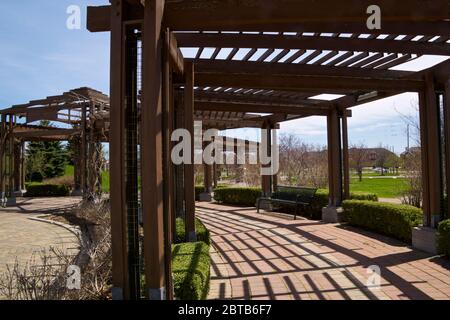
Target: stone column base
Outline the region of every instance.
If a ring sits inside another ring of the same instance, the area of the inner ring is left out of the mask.
[[[17,202],[15,197],[10,197],[6,199],[6,204],[5,202],[6,207],[10,207],[18,205],[17,204]]]
[[[199,195],[199,201],[204,202],[211,202],[212,200],[212,194],[210,193],[204,192]]]
[[[412,246],[416,249],[435,255],[438,254],[437,243],[437,233],[436,229],[421,226],[419,227],[413,228],[412,233]]]
[[[78,197],[83,195],[82,190],[76,189],[72,191],[71,196],[76,196]]]
[[[322,221],[326,223],[339,223],[343,221],[343,215],[344,211],[343,208],[337,207],[333,207],[329,206],[322,209]]]
[[[158,301],[166,300],[166,290],[163,286],[163,288],[155,289],[149,289],[149,300],[153,300]]]

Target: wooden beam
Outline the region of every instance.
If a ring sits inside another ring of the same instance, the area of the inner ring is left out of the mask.
[[[371,1],[352,0],[343,4],[330,1],[315,2],[309,4],[304,1],[289,1],[283,5],[277,0],[250,2],[245,7],[241,5],[238,11],[232,3],[222,2],[212,3],[208,0],[194,2],[188,1],[171,2],[167,6],[165,26],[176,31],[216,31],[289,32],[353,33],[360,34],[370,33],[375,34],[384,34],[446,36],[450,36],[449,22],[445,20],[449,17],[448,6],[445,1],[430,1],[408,0],[407,4],[400,4],[386,0],[382,1],[381,8],[389,14],[383,15],[382,30],[368,30],[366,24],[367,16],[365,12]],[[110,31],[111,27],[110,16],[110,5],[100,7],[88,7],[87,24],[87,29],[92,32]],[[143,20],[142,8],[137,6],[128,13],[128,20]],[[359,16],[351,18],[351,14]]]
[[[256,103],[271,104],[275,105],[280,104],[290,104],[295,105],[300,103],[305,105],[316,106],[325,102],[312,99],[305,99],[315,94],[313,93],[285,92],[273,92],[273,95],[261,94],[251,94],[227,92],[216,92],[212,91],[196,90],[195,93],[195,97],[196,101],[230,101],[248,103]]]
[[[178,33],[176,36],[180,47],[201,47],[224,48],[258,48],[281,49],[306,49],[325,50],[348,51],[361,51],[399,53],[407,54],[406,53],[423,55],[427,54],[434,55],[450,55],[450,44],[443,42],[438,43],[432,42],[404,41],[380,39],[366,39],[339,37],[307,36],[281,35],[253,34],[238,34],[224,33],[220,34],[208,33]]]
[[[195,111],[220,111],[258,113],[273,113],[282,114],[305,115],[327,115],[328,109],[324,108],[307,106],[297,105],[271,105],[257,104],[247,103],[225,102],[213,102],[195,101]]]
[[[370,77],[380,79],[398,79],[404,77],[413,76],[415,72],[372,69],[352,68],[303,64],[288,64],[247,61],[219,61],[206,59],[194,60],[196,68],[196,73],[219,73],[242,74],[248,73],[251,74],[278,75],[324,76],[337,77],[347,77],[368,78]]]
[[[23,139],[35,137],[42,137],[61,136],[66,136],[68,140],[72,135],[74,135],[80,133],[80,130],[76,129],[54,129],[50,130],[35,130],[16,132],[14,134],[15,137]]]
[[[204,73],[196,74],[196,85],[206,87],[230,87],[260,89],[296,91],[307,91],[323,93],[334,93],[338,94],[350,90],[366,90],[370,91],[374,90],[390,92],[392,91],[409,92],[414,92],[422,90],[424,86],[423,81],[417,80],[397,80],[366,78],[334,77],[308,76],[276,75],[268,75],[262,69],[260,74],[241,74],[219,73]]]

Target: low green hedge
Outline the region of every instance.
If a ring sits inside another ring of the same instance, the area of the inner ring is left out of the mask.
[[[26,186],[27,190],[26,194],[23,196],[28,197],[62,197],[69,196],[70,192],[69,188],[63,185],[41,184],[30,184]]]
[[[217,202],[230,205],[254,207],[258,198],[261,197],[262,192],[260,188],[244,188],[238,187],[240,188],[216,188],[214,191],[214,198]]]
[[[210,235],[209,231],[199,219],[196,219],[196,225],[197,241],[203,242],[207,244],[209,246],[211,242]],[[180,218],[177,218],[176,223],[176,233],[174,238],[174,242],[177,244],[182,243],[186,241],[185,226],[184,220]]]
[[[412,228],[416,227],[423,223],[423,211],[413,206],[381,203],[370,201],[348,200],[343,203],[345,221],[352,225],[361,227],[383,234],[394,237],[405,242],[411,243]]]
[[[450,257],[450,218],[449,220],[445,220],[440,223],[439,225],[438,232],[439,230],[438,242],[439,252],[446,255]]]
[[[241,206],[255,206],[258,198],[261,197],[262,191],[260,188],[232,188],[222,187],[214,190],[215,193],[214,198],[217,202],[225,204]],[[316,220],[321,220],[322,214],[322,209],[328,205],[329,201],[329,191],[324,189],[319,189],[316,193],[315,197],[311,204],[311,209],[307,212],[299,213],[309,218]],[[352,193],[350,198],[353,200],[359,200],[378,201],[378,195],[366,193]],[[291,206],[276,205],[276,210],[280,212],[293,214],[296,210]]]
[[[178,244],[173,246],[173,264],[174,286],[175,298],[182,300],[202,300],[206,299],[209,290],[210,276],[210,263],[209,246],[203,242],[197,242],[195,243],[186,243]]]

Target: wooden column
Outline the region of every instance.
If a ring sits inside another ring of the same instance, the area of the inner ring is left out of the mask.
[[[212,167],[213,175],[213,187],[216,188],[218,187],[218,176],[217,165],[215,162]]]
[[[177,218],[181,218],[185,221],[184,200],[184,165],[176,165],[175,168],[175,198],[175,213]],[[174,95],[175,111],[175,128],[180,129],[184,127],[184,101],[183,97],[184,93],[180,90],[177,90]],[[173,223],[173,230],[175,233],[175,223]]]
[[[26,188],[26,182],[25,184],[26,176],[26,167],[25,169],[26,151],[25,143],[26,142],[22,141],[21,146],[21,156],[22,154],[21,161],[21,190],[25,190]]]
[[[341,132],[340,128],[338,112],[336,108],[333,108],[328,116],[328,154],[329,176],[329,206],[334,207],[339,207],[342,202],[342,172],[341,149]]]
[[[142,184],[141,191],[145,246],[144,251],[147,290],[150,300],[166,300],[166,286],[164,240],[163,157],[163,131],[162,124],[163,120],[162,95],[162,50],[163,40],[161,36],[161,27],[164,9],[164,0],[147,0],[144,9],[144,19],[142,37],[142,73],[141,156]]]
[[[8,147],[8,195],[11,199],[15,198],[14,190],[14,184],[15,178],[14,180],[15,164],[14,154],[15,146],[14,128],[15,124],[15,116],[11,115],[9,117],[9,124]]]
[[[14,171],[13,175],[14,179],[14,191],[16,195],[21,195],[21,186],[22,158],[22,142],[20,141],[14,141],[14,147],[13,151],[14,151],[13,157],[14,163]]]
[[[88,178],[87,171],[88,167],[87,166],[88,139],[87,124],[87,107],[85,104],[82,108],[81,123],[81,136],[80,157],[80,161],[81,189],[83,193],[83,199],[87,199],[89,190],[87,187],[88,183],[87,178]]]
[[[173,116],[174,112],[173,103],[173,96],[172,73],[170,62],[170,32],[168,28],[165,32],[165,40],[163,62],[163,137],[164,141],[163,146],[163,163],[164,185],[164,212],[165,246],[165,259],[166,275],[167,300],[173,300],[172,262],[172,246],[173,242],[172,229],[173,227],[172,220],[174,216],[174,186],[173,167],[171,159],[171,151],[172,149],[171,136],[173,129]]]
[[[341,119],[342,123],[341,129],[342,133],[342,151],[343,181],[344,185],[343,192],[344,199],[350,199],[350,180],[349,157],[349,153],[348,130],[348,119],[344,112]]]
[[[211,165],[203,164],[204,170],[204,181],[205,193],[212,193],[212,167]]]
[[[0,204],[4,205],[3,204],[3,202],[5,195],[6,190],[5,189],[4,168],[4,164],[5,146],[6,148],[5,140],[5,136],[6,132],[5,127],[5,115],[0,115]]]
[[[184,114],[185,128],[191,135],[191,164],[185,164],[184,169],[184,181],[185,203],[186,235],[189,242],[197,240],[195,225],[195,186],[194,163],[194,88],[194,67],[193,63],[189,62],[185,64],[185,92],[184,99],[185,107]]]
[[[127,217],[125,181],[125,163],[124,159],[125,153],[124,145],[125,139],[125,134],[124,77],[125,49],[125,33],[123,21],[125,20],[125,2],[122,0],[113,0],[111,8],[111,69],[110,100],[110,190],[111,216],[112,250],[112,277],[113,284],[112,295],[114,300],[130,299],[130,292],[127,249]]]
[[[424,226],[435,228],[439,222],[441,217],[442,184],[441,155],[441,143],[439,123],[440,112],[435,90],[434,85],[434,80],[431,74],[425,77],[426,83],[426,87],[424,92],[419,93],[419,106],[421,130],[422,169],[423,191]]]
[[[262,181],[262,191],[263,197],[270,197],[272,193],[272,177],[269,175],[264,175],[261,177]],[[267,156],[271,156],[271,146],[272,142],[271,129],[271,125],[266,123],[263,127],[262,134],[266,134],[266,144]],[[270,167],[270,165],[263,165],[263,167]]]
[[[445,121],[444,119],[445,125],[445,144],[446,148],[445,153],[446,167],[446,178],[447,208],[447,217],[443,218],[450,218],[450,202],[449,198],[450,190],[450,79],[445,83],[444,100],[444,113]]]

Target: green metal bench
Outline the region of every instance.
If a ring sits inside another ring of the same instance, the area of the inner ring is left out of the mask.
[[[277,186],[274,192],[271,197],[262,197],[257,199],[257,211],[259,214],[260,210],[261,202],[267,202],[286,205],[295,206],[295,219],[297,219],[299,209],[303,209],[310,208],[313,200],[317,191],[316,188],[303,187],[299,187]]]

